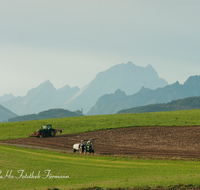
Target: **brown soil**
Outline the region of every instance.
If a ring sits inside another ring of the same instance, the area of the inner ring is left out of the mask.
[[[65,150],[72,150],[73,143],[78,143],[82,140],[93,138],[97,140],[93,144],[93,148],[95,153],[112,155],[113,154],[118,154],[136,156],[153,156],[170,157],[193,158],[200,158],[200,126],[193,126],[191,127],[137,127],[108,130],[93,132],[73,134],[63,135],[58,135],[54,137],[40,138],[31,137],[27,138],[10,140],[5,140],[2,142],[13,144],[27,145],[52,148],[56,149]]]

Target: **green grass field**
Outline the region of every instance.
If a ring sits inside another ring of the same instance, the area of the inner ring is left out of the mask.
[[[145,159],[137,159],[129,157],[123,157],[95,156],[72,154],[68,154],[50,151],[22,148],[10,146],[0,145],[0,189],[4,190],[19,189],[44,189],[55,187],[59,189],[74,189],[98,186],[104,188],[109,187],[113,188],[124,187],[144,187],[147,185],[151,187],[162,186],[168,187],[179,184],[187,184],[200,185],[200,161],[163,160]],[[188,111],[162,112],[153,113],[131,114],[120,114],[112,115],[90,116],[76,117],[55,119],[28,121],[24,122],[0,123],[0,140],[29,137],[28,135],[39,128],[43,124],[51,124],[56,128],[63,128],[65,134],[109,129],[136,126],[134,127],[145,126],[191,126],[200,125],[200,110],[190,110]],[[44,170],[51,170],[52,176],[69,176],[69,178],[45,178]],[[24,170],[24,176],[27,172],[27,177],[21,178],[19,170]],[[12,172],[13,179],[9,176],[5,177],[7,172]],[[40,171],[39,179],[32,177],[37,176]],[[29,175],[34,172],[33,176]]]
[[[90,116],[72,117],[55,119],[39,120],[28,121],[18,122],[0,123],[0,140],[9,139],[19,138],[23,138],[28,137],[28,135],[37,130],[43,124],[52,124],[54,128],[60,128],[64,129],[63,133],[66,134],[93,131],[109,129],[125,127],[138,126],[189,126],[200,125],[200,109],[196,110],[179,111],[167,112],[142,113],[134,114],[122,114],[106,115]]]
[[[92,187],[96,186],[104,188],[109,187],[115,188],[122,187],[144,187],[147,185],[152,187],[161,186],[169,187],[178,184],[199,184],[200,176],[200,162],[196,161],[178,161],[135,159],[128,157],[123,158],[103,156],[81,156],[73,154],[67,154],[41,150],[27,149],[1,145],[0,148],[1,155],[0,164],[0,169],[2,172],[0,175],[0,189],[4,190],[23,189],[44,189],[55,187],[59,189],[74,189],[86,187]],[[45,172],[47,170],[51,170],[50,173],[53,176],[69,176],[69,178],[49,178]],[[23,177],[27,172],[27,176],[23,178],[21,176],[21,172],[18,173],[19,170],[24,170]],[[9,173],[12,169],[12,179],[9,175],[5,177],[7,172]],[[37,176],[40,171],[40,175],[38,179],[34,179],[33,176]],[[30,179],[26,178],[34,172]]]

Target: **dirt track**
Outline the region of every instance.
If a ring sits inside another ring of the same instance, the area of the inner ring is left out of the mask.
[[[119,154],[136,156],[158,156],[171,157],[194,158],[200,158],[200,126],[196,126],[194,127],[139,127],[118,129],[84,133],[64,135],[58,135],[54,137],[40,138],[31,138],[8,140],[4,140],[5,143],[18,144],[28,145],[58,149],[65,150],[72,150],[73,143],[79,143],[83,139],[88,139],[93,138],[97,141],[93,144],[93,148],[95,151],[95,153],[106,154]]]

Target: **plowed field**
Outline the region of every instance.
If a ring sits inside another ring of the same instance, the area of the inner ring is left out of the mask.
[[[93,144],[93,148],[95,153],[104,154],[116,154],[138,156],[158,156],[171,157],[194,158],[200,158],[200,126],[194,126],[190,127],[137,127],[108,130],[93,132],[73,134],[63,135],[58,135],[54,137],[40,138],[34,138],[36,137],[19,139],[9,140],[4,140],[3,143],[8,143],[22,145],[29,145],[34,146],[51,148],[63,150],[72,150],[73,143],[78,143],[82,140],[93,138],[97,140]]]

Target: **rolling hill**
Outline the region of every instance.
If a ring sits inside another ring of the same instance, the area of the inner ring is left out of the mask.
[[[83,116],[82,112],[78,110],[74,112],[68,111],[70,110],[60,109],[49,109],[51,110],[44,111],[37,114],[32,114],[20,116],[14,117],[9,119],[8,122],[24,121],[33,120],[49,119],[54,118],[72,117],[77,116]]]
[[[200,109],[200,97],[189,97],[191,98],[186,98],[178,100],[174,100],[169,103],[159,104],[153,104],[145,106],[130,108],[131,109],[126,109],[118,111],[117,113],[139,113],[152,112],[169,111],[187,110],[196,109]]]

